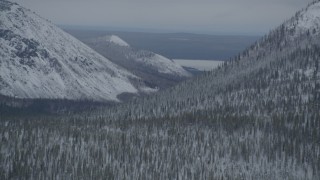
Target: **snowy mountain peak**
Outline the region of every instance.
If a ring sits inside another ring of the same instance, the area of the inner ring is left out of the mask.
[[[115,35],[110,35],[112,36],[105,36],[106,41],[109,42],[116,44],[120,46],[122,46],[129,47],[130,45],[119,37]]]
[[[313,26],[319,27],[320,23],[320,2],[315,2],[317,3],[312,4],[306,9],[302,15],[301,21],[305,23],[303,24],[300,25],[303,26],[307,28],[309,28]]]
[[[320,1],[316,1],[312,3],[308,6],[308,7],[296,13],[296,15],[288,22],[287,26],[289,30],[293,32],[294,30],[296,33],[296,35],[307,32],[308,31],[314,33],[319,32],[320,30]]]
[[[139,78],[105,58],[78,40],[74,38],[57,27],[53,24],[30,11],[14,3],[0,0],[0,68],[0,94],[8,96],[23,98],[53,98],[107,100],[119,101],[118,96],[123,93],[138,93],[137,88],[130,81]]]

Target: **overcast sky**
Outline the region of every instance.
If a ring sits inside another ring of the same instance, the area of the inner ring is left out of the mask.
[[[306,6],[311,0],[12,0],[36,12],[40,15],[59,25],[71,25],[92,26],[139,29],[179,32],[189,32],[217,34],[243,34],[262,35],[292,16],[298,10]]]

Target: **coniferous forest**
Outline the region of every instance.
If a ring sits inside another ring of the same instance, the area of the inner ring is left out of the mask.
[[[315,1],[241,53],[216,69],[185,81],[173,87],[155,94],[133,99],[124,104],[109,105],[81,102],[88,106],[87,110],[75,111],[66,109],[69,104],[63,107],[63,111],[50,113],[14,114],[15,108],[0,115],[0,179],[162,179],[253,179],[277,179],[281,180],[320,179],[320,26],[315,25],[310,28],[301,27],[301,21],[305,21],[304,16],[310,9],[320,6],[320,1]],[[0,107],[8,107],[7,102]]]

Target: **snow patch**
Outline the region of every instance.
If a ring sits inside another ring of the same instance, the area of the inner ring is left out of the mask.
[[[316,27],[320,27],[320,2],[319,2],[310,6],[303,12],[298,24],[300,28],[307,29],[311,29]]]
[[[192,75],[187,72],[187,71],[183,69],[180,65],[173,61],[161,55],[152,53],[150,56],[146,56],[138,58],[135,59],[138,61],[143,62],[149,66],[156,68],[159,73],[176,75],[179,76],[188,77]]]
[[[110,35],[112,36],[105,36],[106,41],[109,42],[116,44],[120,46],[122,46],[129,47],[130,45],[119,37],[115,35]]]

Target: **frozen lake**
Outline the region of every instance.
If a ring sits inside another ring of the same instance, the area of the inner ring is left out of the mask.
[[[180,65],[185,67],[189,67],[197,69],[201,71],[209,71],[213,69],[218,67],[218,66],[224,62],[225,61],[213,60],[199,60],[181,59],[173,59],[174,61]]]

